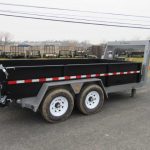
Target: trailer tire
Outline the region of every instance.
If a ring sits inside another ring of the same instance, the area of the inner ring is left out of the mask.
[[[61,88],[57,89],[56,89],[49,92],[43,101],[41,108],[41,113],[44,119],[49,122],[52,123],[63,121],[67,119],[71,114],[74,106],[74,99],[72,95],[69,91],[65,89],[59,89]]]
[[[96,113],[101,110],[104,103],[104,93],[101,87],[95,84],[91,84],[93,85],[89,85],[84,87],[83,88],[80,93],[77,99],[77,106],[78,108],[83,114],[88,115]]]

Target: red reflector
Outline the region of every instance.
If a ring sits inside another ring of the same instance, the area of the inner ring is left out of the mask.
[[[41,78],[40,77],[39,82],[45,82],[46,80],[46,78]]]
[[[103,75],[105,76],[109,76],[109,74],[107,73],[105,74]]]
[[[77,79],[81,79],[81,75],[77,75],[76,77]]]
[[[91,78],[91,75],[86,75],[87,78]]]
[[[65,80],[70,80],[70,76],[65,76]]]
[[[52,80],[54,81],[58,81],[60,79],[57,77],[53,77]]]
[[[25,79],[25,83],[32,83],[32,80],[30,79],[26,80]]]
[[[8,81],[8,84],[11,85],[16,84],[16,81]]]
[[[96,77],[100,77],[100,74],[96,74]]]

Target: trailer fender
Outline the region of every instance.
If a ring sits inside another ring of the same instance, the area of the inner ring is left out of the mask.
[[[107,99],[108,99],[108,94],[102,81],[103,80],[99,80],[98,82],[97,80],[97,83],[102,89],[104,93],[104,98]]]
[[[74,92],[74,94],[79,94],[82,88],[88,84],[94,84],[92,83],[99,85],[102,89],[104,94],[104,98],[107,99],[108,99],[108,94],[101,79],[99,79],[95,81],[90,80],[92,81],[85,82],[75,83],[71,84],[71,88]]]

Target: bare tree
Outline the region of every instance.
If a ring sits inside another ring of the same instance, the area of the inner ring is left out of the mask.
[[[0,43],[2,43],[6,44],[11,41],[12,37],[13,37],[12,34],[11,34],[8,32],[0,32]]]
[[[6,44],[11,41],[12,37],[12,36],[9,32],[5,32],[3,36],[5,44]]]
[[[3,34],[4,36],[3,32],[0,32],[0,43],[2,43],[3,39]]]

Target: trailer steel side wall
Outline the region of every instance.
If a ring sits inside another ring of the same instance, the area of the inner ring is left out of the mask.
[[[3,86],[2,93],[2,95],[8,95],[8,98],[12,98],[15,99],[35,96],[37,95],[43,83],[42,82],[28,83],[17,84],[11,85],[7,85],[8,81],[23,80],[25,80],[38,79],[56,77],[72,76],[79,75],[87,75],[104,73],[105,74],[109,73],[122,72],[134,71],[141,70],[141,63],[135,63],[119,61],[108,60],[96,59],[65,59],[61,60],[10,60],[0,61],[0,65],[1,63],[7,70],[8,74],[9,74],[7,79],[2,71],[0,71],[0,81]],[[140,82],[141,76],[140,72],[137,74],[125,74],[114,76],[105,76],[99,77],[102,81],[105,87],[111,86],[113,85],[117,85]]]

